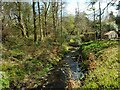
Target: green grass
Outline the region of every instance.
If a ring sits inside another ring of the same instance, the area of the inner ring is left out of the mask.
[[[104,40],[102,41],[92,41],[83,43],[83,48],[82,46],[83,52],[83,57],[84,55],[86,60],[88,58],[86,58],[90,52],[94,53],[97,57],[98,56],[102,53],[98,51],[100,51],[111,46],[118,45],[118,41],[112,40]],[[99,53],[98,54],[98,52],[99,52]]]
[[[58,64],[59,60],[63,57],[66,52],[68,52],[69,47],[68,47],[67,43],[63,43],[63,44],[60,48],[60,46],[56,44],[52,44],[55,42],[51,42],[49,43],[49,41],[43,42],[38,46],[35,47],[33,44],[26,45],[28,44],[28,41],[23,41],[23,40],[18,43],[14,44],[13,42],[16,42],[12,40],[9,42],[5,43],[7,44],[2,44],[0,43],[1,48],[0,49],[2,52],[2,56],[1,54],[2,60],[0,62],[0,70],[5,73],[5,75],[8,77],[4,77],[0,78],[0,89],[3,88],[11,88],[9,87],[11,83],[18,88],[20,88],[21,87],[23,83],[25,83],[27,88],[32,88],[37,85],[40,85],[41,81],[40,80],[41,77],[45,77],[48,72],[53,68],[53,66]],[[45,43],[51,44],[49,46]],[[13,43],[11,44],[10,46],[10,43]],[[26,43],[23,43],[24,42]]]
[[[4,88],[8,88],[9,86],[9,82],[8,77],[5,72],[0,71],[0,90]]]
[[[99,52],[99,54],[97,58],[94,62],[96,62],[96,68],[93,70],[89,70],[84,82],[84,85],[80,87],[83,88],[101,88],[101,89],[103,88],[110,89],[112,90],[116,88],[120,88],[119,86],[120,84],[120,78],[118,74],[119,74],[119,64],[120,60],[118,60],[118,46],[115,46],[119,43],[115,41],[101,41],[99,42],[97,44],[97,42],[89,44],[88,46],[84,46],[84,50],[88,51],[90,50],[95,53],[96,51],[96,56]]]
[[[43,63],[38,60],[32,59],[33,60],[18,61],[20,60],[16,61],[9,61],[11,60],[7,61],[7,59],[4,63],[3,61],[1,68],[2,68],[2,72],[3,70],[7,76],[7,79],[6,77],[2,77],[3,80],[2,80],[4,84],[5,79],[6,81],[8,83],[3,86],[4,88],[9,86],[10,82],[13,82],[16,87],[17,85],[17,88],[20,88],[22,84],[22,83],[26,83],[28,88],[31,88],[30,84],[29,86],[30,81],[33,85],[32,87],[34,86],[34,82],[35,83],[39,84],[39,78],[44,76],[49,72],[51,67],[53,67],[49,64],[46,64],[43,68]]]
[[[59,45],[52,45],[48,47],[48,46],[44,44],[44,43],[39,46],[35,47],[31,45],[32,46],[23,45],[23,47],[21,43],[19,44],[12,44],[12,46],[9,46],[11,48],[7,48],[9,47],[5,45],[0,44],[1,48],[0,49],[2,52],[2,56],[1,56],[3,60],[1,61],[0,62],[0,68],[3,73],[4,71],[4,76],[2,79],[0,78],[1,83],[0,84],[0,89],[9,87],[10,83],[13,83],[17,88],[21,87],[23,83],[26,83],[26,86],[29,88],[33,87],[36,85],[40,84],[39,78],[40,78],[46,75],[51,69],[53,64],[57,65],[59,61],[63,56],[67,51],[68,53],[70,47],[65,43],[60,47],[57,46]],[[95,53],[96,52],[97,52],[96,55],[100,56],[103,52],[101,50],[110,46],[118,44],[118,42],[116,41],[94,41],[96,42],[91,41],[89,42],[84,43],[83,49],[84,53],[84,57],[86,58],[89,52],[91,51]],[[98,73],[97,70],[101,72],[105,69],[99,67],[96,71],[89,73],[88,81],[86,78],[86,84],[82,87],[100,87],[99,86],[98,82],[95,81],[98,80],[99,80],[101,87],[104,83],[106,84],[105,87],[107,87],[111,86],[111,82],[106,83],[104,81],[107,77],[108,79],[112,76],[116,76],[116,69],[113,69],[112,72],[115,72],[115,73],[110,73],[109,68],[108,70],[111,76],[109,77],[110,76],[100,79],[101,78],[99,74],[99,78],[95,78],[90,81],[89,81],[91,76],[91,78],[96,77],[93,75],[97,75],[94,73]],[[118,64],[117,65],[118,60],[114,59],[116,60],[113,59],[113,61],[111,60],[108,62],[103,63],[106,64],[105,66],[103,65],[99,65],[103,67],[106,67],[108,63],[108,67],[111,63],[115,63],[113,64],[112,64],[111,68],[116,68]],[[111,80],[113,80],[112,82],[114,82],[113,87],[117,87],[118,86],[117,81],[114,81],[117,79],[117,75],[116,77]],[[114,56],[111,55],[111,57],[114,57]],[[102,60],[99,62],[102,63]],[[107,66],[106,69],[108,68]],[[99,61],[98,59],[97,61]],[[88,83],[90,82],[92,83]],[[107,58],[106,59],[107,61]],[[85,67],[86,69],[86,66]]]

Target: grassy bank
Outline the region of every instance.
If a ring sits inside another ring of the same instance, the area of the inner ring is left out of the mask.
[[[80,89],[83,88],[89,88],[87,89],[92,88],[111,89],[113,89],[111,90],[120,88],[119,85],[120,85],[119,81],[120,83],[120,78],[118,74],[119,74],[119,66],[120,60],[118,58],[118,42],[116,41],[97,41],[93,42],[85,43],[83,47],[84,53],[86,52],[86,56],[88,57],[87,60],[83,61],[88,65],[87,69],[88,67],[88,72],[84,81],[83,87],[82,85],[80,88]],[[90,56],[89,53],[93,53],[94,58],[90,60]]]
[[[14,39],[14,38],[9,41],[4,42],[6,43],[0,44],[1,55],[0,68],[0,90],[2,89],[9,88],[13,89],[17,88],[17,89],[22,87],[24,86],[27,88],[32,88],[36,87],[44,82],[45,78],[46,77],[48,72],[53,68],[55,64],[56,66],[63,56],[63,54],[67,52],[67,45],[64,43],[61,47],[60,45],[53,42],[54,41],[49,41],[47,40],[38,45],[34,45],[34,43],[30,42],[30,40]],[[14,43],[14,42],[18,42],[19,43]]]

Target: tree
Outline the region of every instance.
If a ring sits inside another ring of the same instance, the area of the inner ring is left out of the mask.
[[[75,24],[74,22],[75,26],[75,28],[74,26],[75,31],[79,37],[80,33],[81,34],[85,33],[89,31],[91,31],[91,26],[90,26],[88,18],[87,18],[85,13],[83,12],[79,12],[79,14],[76,10],[75,21],[74,19]]]
[[[44,37],[47,36],[48,31],[47,30],[47,15],[50,4],[50,2],[43,2],[44,6]]]
[[[53,30],[55,31],[55,35],[54,39],[56,40],[56,30],[55,17],[55,2],[52,2],[52,12],[53,24]]]
[[[56,35],[58,31],[57,32],[58,28],[59,21],[58,18],[59,4],[58,1],[57,3],[56,1],[56,6],[55,10],[56,14],[55,12],[56,16],[56,22],[55,20],[56,24]]]
[[[23,38],[24,37],[27,37],[25,27],[23,22],[22,19],[21,6],[21,2],[17,2],[18,10],[18,20],[20,29],[22,33]]]
[[[74,30],[74,24],[75,26],[74,21],[74,16],[72,15],[68,15],[65,17],[63,17],[64,21],[62,26],[65,28],[64,32],[66,29],[66,33],[67,31],[69,35],[75,35]]]
[[[93,24],[94,30],[95,32],[96,33],[98,33],[96,31],[95,24],[96,26],[95,18],[96,14],[95,16],[95,7],[93,7],[98,0],[91,0],[90,3],[92,5],[92,9],[94,13],[94,20]],[[96,34],[95,34],[95,41],[97,38]]]
[[[120,39],[120,0],[117,6],[119,6],[117,8],[118,12],[118,16],[116,18],[116,23],[118,26],[118,36]]]
[[[62,27],[63,23],[62,18],[62,7],[63,3],[62,5],[62,0],[61,1],[61,46],[62,44],[62,35],[63,31]]]
[[[118,14],[116,18],[116,25],[117,23],[120,28],[120,0],[117,6]]]
[[[99,26],[100,33],[99,38],[102,39],[101,36],[101,34],[102,30],[101,32],[102,26],[101,19],[102,21],[101,17],[102,13],[101,15],[101,3],[99,1],[99,20],[100,28]]]
[[[34,42],[38,41],[37,40],[37,36],[36,27],[36,15],[35,6],[36,2],[33,1],[33,14],[34,26]]]
[[[2,21],[1,19],[2,23],[1,22],[2,25],[2,30],[4,30],[4,24],[5,18],[4,11],[4,7],[3,6],[1,7],[2,13],[3,17],[2,15]]]
[[[53,21],[52,19],[53,23],[53,29],[55,34],[55,38],[57,38],[58,31],[58,27],[59,21],[58,23],[59,19],[58,17],[59,13],[58,15],[59,7],[60,6],[62,5],[59,5],[58,1],[57,3],[57,0],[56,1],[55,3],[53,0],[52,5],[52,17]],[[61,8],[60,7],[60,9],[61,9]],[[61,15],[61,14],[60,13],[60,15]]]
[[[40,35],[40,40],[44,39],[43,38],[43,34],[42,27],[41,17],[40,12],[40,1],[38,1],[38,9],[39,19],[39,23]]]
[[[32,25],[32,18],[31,17],[32,13],[31,8],[32,10],[31,4],[26,2],[24,3],[23,1],[22,6],[23,6],[22,9],[23,22],[25,26],[26,30],[26,33],[29,38],[29,35],[32,28],[31,23]]]
[[[109,15],[109,22],[115,21],[115,17],[112,11],[111,11]]]

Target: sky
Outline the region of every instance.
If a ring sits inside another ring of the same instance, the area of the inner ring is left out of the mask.
[[[66,10],[67,14],[71,14],[75,15],[75,8],[77,8],[78,6],[77,5],[77,1],[79,3],[79,8],[80,12],[84,12],[83,11],[88,14],[90,14],[93,16],[91,13],[92,13],[94,12],[90,9],[91,7],[91,5],[88,7],[90,1],[95,1],[93,0],[61,0],[67,2]],[[99,8],[99,1],[101,2],[101,9],[105,8],[108,2],[113,1],[113,2],[116,1],[117,4],[119,0],[100,0],[96,0],[98,1],[94,6],[97,11]],[[109,6],[108,12],[110,13],[112,10],[114,13],[114,15],[117,15],[118,10],[117,12],[116,7],[111,6],[110,8]],[[17,0],[15,0],[1,0],[4,1],[11,2],[12,1],[13,2]],[[27,2],[31,0],[18,0],[19,1],[23,2]],[[40,0],[43,1],[50,1],[48,0]],[[105,13],[107,16],[107,11]],[[39,0],[35,0],[33,1],[37,1]],[[100,12],[95,12],[98,13]],[[55,1],[57,0],[53,0]]]
[[[68,13],[69,14],[75,14],[75,8],[77,8],[77,1],[79,3],[79,7],[80,11],[85,11],[86,9],[86,0],[67,0],[67,3],[66,10]]]
[[[77,8],[78,6],[77,5],[77,1],[79,3],[79,8],[80,12],[84,12],[83,11],[87,13],[88,14],[90,14],[94,12],[90,9],[91,7],[91,5],[89,6],[88,7],[90,0],[66,0],[67,2],[66,10],[68,14],[72,14],[75,15],[75,8]],[[112,0],[97,0],[101,2],[101,9],[105,8],[107,5],[107,3],[111,1]],[[114,12],[115,17],[116,16],[118,11],[117,11],[115,6],[113,7],[114,6],[109,6],[108,12],[110,13],[111,11]],[[99,8],[99,2],[97,2],[94,6],[97,11]],[[119,0],[115,0],[112,1],[115,2],[116,1],[116,5],[117,4]],[[107,8],[104,15],[105,17],[107,14]],[[100,12],[95,12],[98,13]]]

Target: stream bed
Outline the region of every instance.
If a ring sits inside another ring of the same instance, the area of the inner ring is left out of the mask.
[[[79,52],[78,48],[73,48],[71,51],[64,56],[63,60],[61,60],[58,66],[54,68],[48,76],[46,83],[43,84],[45,85],[43,85],[41,90],[47,89],[50,90],[56,89],[57,90],[59,89],[64,90],[68,85],[68,81],[71,80],[75,81],[81,79],[79,78],[83,78],[84,76],[83,72],[81,72],[80,64],[81,64],[77,59],[80,53]]]

